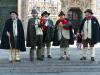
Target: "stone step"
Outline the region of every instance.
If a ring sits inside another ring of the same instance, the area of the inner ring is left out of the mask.
[[[6,62],[4,63],[0,63],[0,74],[7,73],[13,73],[17,74],[16,73],[20,74],[24,74],[24,73],[26,74],[31,73],[29,74],[34,73],[55,73],[70,72],[100,72],[100,63],[99,61],[95,62],[85,61],[76,62],[70,61],[62,61],[56,60],[53,60],[49,61],[37,61],[31,62],[27,61],[15,62],[11,64]]]
[[[53,66],[49,67],[51,66],[47,67],[48,66],[44,67],[43,66],[41,67],[36,67],[38,66],[32,67],[17,67],[11,66],[13,67],[0,68],[0,73],[11,73],[9,72],[14,73],[53,73],[66,72],[100,72],[100,67],[83,67],[83,66],[81,67],[77,67],[73,66],[69,67],[65,66],[67,67]]]
[[[96,60],[95,62],[91,62],[90,59],[90,57],[88,57],[86,61],[82,61],[78,60],[80,59],[80,50],[78,50],[75,48],[71,48],[71,59],[70,61],[62,60],[58,60],[59,56],[59,49],[57,48],[52,48],[52,53],[53,59],[47,59],[46,57],[44,61],[40,61],[34,60],[34,62],[30,62],[29,59],[29,51],[28,51],[25,53],[21,53],[22,58],[21,62],[15,62],[11,64],[10,62],[9,64],[8,57],[8,52],[1,50],[0,61],[0,75],[67,75],[65,74],[70,75],[100,75],[100,60],[99,58],[100,54],[99,49],[95,49],[97,50],[96,55]]]

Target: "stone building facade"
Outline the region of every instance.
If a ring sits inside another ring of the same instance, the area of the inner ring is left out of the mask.
[[[0,16],[0,20],[1,18],[0,23],[0,28],[1,30],[0,37],[1,35],[4,24],[5,19],[7,19],[9,12],[9,11],[13,10],[17,10],[19,15],[19,18],[22,20],[24,29],[25,31],[25,33],[26,35],[27,27],[28,18],[31,17],[31,9],[36,6],[37,6],[37,7],[39,10],[40,11],[39,16],[41,16],[42,11],[45,10],[49,11],[49,12],[53,14],[50,15],[53,20],[56,20],[58,17],[58,15],[61,10],[65,12],[67,18],[68,13],[69,14],[71,14],[70,10],[71,11],[79,11],[83,13],[85,9],[90,8],[93,10],[93,11],[95,15],[98,11],[99,13],[100,8],[97,8],[96,5],[96,0],[0,0],[0,10],[1,8]],[[46,1],[50,1],[50,3],[47,2],[46,4]],[[85,16],[82,14],[81,14],[81,15]],[[97,16],[98,18],[100,17],[98,16]],[[43,2],[38,2],[41,1]],[[5,8],[7,9],[4,9]],[[53,12],[54,11],[56,12]]]
[[[71,9],[76,9],[79,8],[82,12],[86,11],[84,10],[89,8],[93,10],[94,14],[96,14],[96,8],[97,10],[96,5],[96,0],[60,0],[61,2],[61,7],[62,5],[61,9],[67,14],[69,13],[67,12]]]
[[[61,9],[60,10],[64,11],[66,13],[66,17],[67,15],[69,10],[73,9],[74,10],[81,9],[78,11],[84,12],[85,9],[90,8],[93,10],[94,14],[96,14],[96,0],[60,0],[61,4]],[[24,27],[26,33],[26,30],[27,26],[26,26],[28,18],[30,17],[29,14],[30,12],[26,9],[29,9],[28,5],[29,7],[29,4],[31,9],[32,7],[32,0],[18,0],[18,10],[19,16],[22,20],[25,26]],[[39,0],[34,0],[35,3],[35,1],[39,2]],[[56,16],[55,17],[57,17],[57,14],[59,13],[55,14]],[[42,4],[41,4],[42,6],[44,5]],[[55,16],[51,16],[53,17]],[[38,3],[37,2],[37,4],[38,4]],[[33,3],[33,5],[34,5],[34,4]],[[35,6],[36,6],[36,5],[35,4]],[[60,6],[60,5],[59,4],[59,6]],[[47,7],[47,6],[46,5],[46,7]],[[45,9],[44,8],[44,10],[45,10]],[[48,9],[47,8],[47,10],[48,10]],[[83,14],[83,16],[84,16],[84,15]]]

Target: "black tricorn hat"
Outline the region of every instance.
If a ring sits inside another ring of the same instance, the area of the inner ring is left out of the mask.
[[[86,9],[87,10],[83,13],[89,12],[88,13],[94,14],[93,13],[91,9]]]
[[[41,16],[46,15],[50,16],[49,15],[51,14],[46,11],[44,11],[41,15]]]
[[[64,12],[62,11],[61,11],[58,16],[60,16],[64,15],[65,16]]]
[[[12,10],[11,12],[10,10],[10,14],[15,13],[18,17],[18,13],[16,11]]]

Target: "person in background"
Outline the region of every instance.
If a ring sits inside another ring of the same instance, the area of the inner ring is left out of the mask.
[[[20,19],[18,17],[18,13],[15,11],[11,11],[10,13],[10,17],[5,23],[5,25],[3,31],[1,42],[1,48],[5,49],[9,49],[9,62],[11,63],[15,60],[19,62],[20,60],[20,51],[26,51],[25,44],[24,32],[22,23]]]
[[[77,44],[77,48],[81,50],[82,46],[82,35],[80,34],[81,35],[77,34],[76,41],[77,39],[77,43],[75,44]]]

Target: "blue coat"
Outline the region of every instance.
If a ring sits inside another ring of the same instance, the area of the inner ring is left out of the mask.
[[[12,19],[8,19],[5,24],[2,35],[1,44],[0,48],[3,49],[10,49],[9,40],[8,36],[7,35],[7,30],[10,34],[10,39],[12,47],[13,48],[15,48],[14,36],[13,35],[13,23]],[[17,22],[17,28],[18,32],[17,41],[16,47],[17,46],[16,48],[20,50],[21,51],[26,51],[25,44],[24,32],[21,21],[18,19]]]
[[[92,30],[92,34],[91,32],[92,36],[91,40],[92,44],[96,44],[96,43],[100,42],[100,26],[98,21],[96,17],[93,16],[91,20],[92,24],[92,28],[91,26]],[[81,33],[83,31],[85,20],[86,22],[86,18],[84,18],[79,29],[79,33]]]

